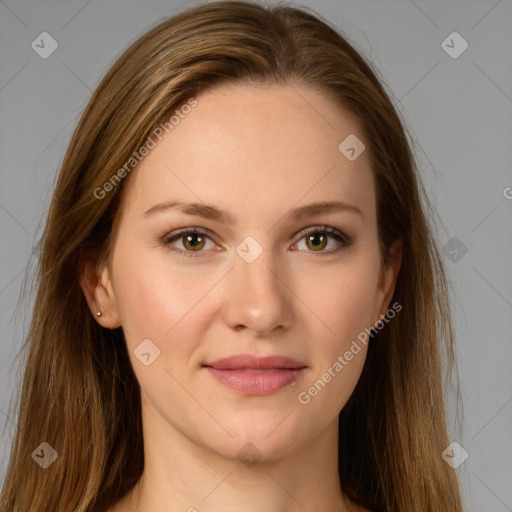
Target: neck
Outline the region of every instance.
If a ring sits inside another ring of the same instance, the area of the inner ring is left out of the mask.
[[[316,512],[325,511],[354,512],[360,509],[342,495],[338,471],[338,418],[305,445],[283,448],[279,454],[271,450],[272,456],[266,456],[258,450],[254,444],[242,442],[243,450],[237,449],[230,457],[189,438],[186,434],[162,419],[157,420],[157,413],[146,408],[143,414],[145,463],[144,473],[135,487],[109,512],[232,512],[259,512],[263,510],[290,512]]]

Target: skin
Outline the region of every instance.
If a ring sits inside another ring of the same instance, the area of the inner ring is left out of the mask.
[[[104,328],[123,327],[133,368],[141,387],[146,469],[138,485],[108,512],[231,511],[363,511],[341,493],[337,467],[338,416],[360,377],[367,351],[366,345],[306,406],[298,402],[298,392],[305,391],[346,351],[361,332],[375,324],[390,305],[401,261],[401,246],[393,247],[389,267],[382,267],[378,248],[375,186],[367,150],[351,162],[337,148],[350,133],[365,141],[355,119],[318,92],[300,87],[231,85],[208,90],[196,97],[198,105],[142,160],[126,185],[112,251],[105,266],[95,271],[94,261],[86,261],[82,286],[93,315]],[[295,383],[267,396],[245,396],[219,383],[202,366],[204,362],[239,353],[288,355],[309,367]],[[154,205],[172,200],[205,203],[232,214],[232,224],[170,210],[144,215]],[[291,219],[290,210],[308,203],[341,200],[359,208],[363,215],[348,210],[317,214],[300,220]],[[197,256],[189,260],[168,249],[161,240],[166,234],[193,227],[210,230],[212,237],[199,238],[199,254],[182,236],[169,244]],[[345,247],[325,232],[326,240],[308,242],[304,228],[320,229],[325,224],[353,237],[353,244]],[[148,338],[160,349],[160,355],[147,367],[133,354],[139,343]],[[237,254],[236,248],[249,235],[264,249],[261,255],[250,264]],[[250,468],[239,459],[238,451],[250,441],[262,458]]]

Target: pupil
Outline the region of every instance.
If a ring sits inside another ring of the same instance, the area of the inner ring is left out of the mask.
[[[186,243],[191,246],[193,247],[197,247],[201,245],[202,242],[196,240],[195,242],[191,240],[197,239],[201,239],[201,236],[199,235],[188,235],[186,238]]]
[[[321,243],[325,241],[325,238],[323,234],[319,233],[316,233],[309,236],[309,241],[311,242],[316,241],[316,242],[321,244],[320,248],[323,248],[324,243]],[[318,248],[319,247],[315,244],[312,245],[314,245]],[[319,242],[319,238],[321,239]]]

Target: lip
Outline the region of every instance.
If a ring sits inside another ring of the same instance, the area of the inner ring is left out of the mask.
[[[273,393],[289,385],[299,378],[302,373],[306,370],[307,366],[295,360],[285,356],[274,356],[260,357],[247,354],[240,354],[233,356],[216,360],[203,365],[216,380],[230,388],[243,394],[259,396]]]
[[[306,365],[286,356],[275,355],[273,356],[257,356],[249,354],[239,354],[204,363],[203,366],[210,367],[221,370],[256,369],[266,370],[269,369],[297,369],[306,367]]]

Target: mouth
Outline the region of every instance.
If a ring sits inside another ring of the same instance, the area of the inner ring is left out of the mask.
[[[293,383],[305,372],[308,366],[285,356],[275,356],[259,357],[245,354],[241,354],[203,364],[203,366],[218,382],[242,394],[256,396],[267,395],[275,392]]]
[[[218,369],[210,367],[205,367],[215,379],[224,385],[242,394],[258,396],[271,394],[291,384],[299,378],[306,368],[290,369],[269,369],[265,370],[257,369]]]

